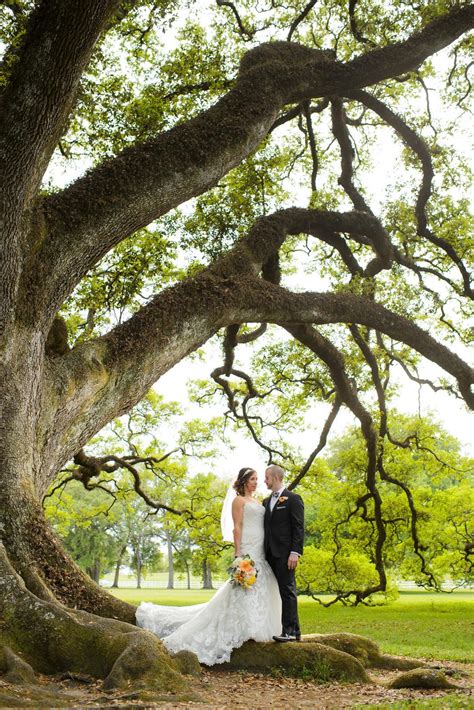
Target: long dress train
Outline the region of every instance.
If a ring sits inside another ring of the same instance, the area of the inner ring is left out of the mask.
[[[241,550],[242,554],[249,554],[255,562],[259,574],[255,583],[249,590],[234,586],[227,580],[208,603],[183,607],[162,606],[143,602],[136,611],[137,624],[159,636],[169,651],[175,653],[181,650],[188,650],[195,653],[202,664],[212,665],[229,661],[232,651],[248,640],[267,641],[281,632],[281,600],[276,579],[265,558],[263,542],[264,538],[263,526],[264,508],[259,503],[251,501],[244,505]]]

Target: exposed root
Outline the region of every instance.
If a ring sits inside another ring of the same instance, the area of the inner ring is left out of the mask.
[[[449,689],[455,689],[459,687],[447,680],[445,674],[442,670],[438,670],[422,668],[417,668],[403,673],[398,676],[389,683],[387,687],[395,689],[404,688]]]
[[[299,677],[303,675],[316,681],[325,682],[332,680],[340,680],[346,682],[371,682],[363,666],[357,658],[349,654],[319,643],[309,641],[278,644],[274,642],[260,643],[249,641],[233,652],[229,663],[223,667],[238,670],[251,670],[255,672],[271,673],[280,671],[289,676]]]
[[[36,684],[37,680],[33,668],[18,656],[7,646],[0,647],[0,671],[4,672],[3,678],[6,682],[17,685],[30,684]]]
[[[366,668],[378,668],[407,670],[415,668],[419,668],[424,665],[420,660],[383,654],[377,644],[368,638],[354,634],[345,633],[327,634],[310,634],[302,637],[302,642],[318,643],[344,652],[355,657]]]
[[[152,688],[170,692],[186,692],[187,682],[183,677],[176,662],[172,659],[156,636],[124,622],[100,617],[81,611],[68,609],[59,603],[41,600],[28,590],[9,562],[5,549],[0,542],[0,645],[3,649],[3,666],[7,671],[15,665],[14,661],[18,653],[35,669],[46,674],[67,671],[89,675],[95,678],[104,678],[106,688],[128,687],[132,684],[140,688]],[[26,672],[23,662],[15,666]],[[5,646],[12,650],[5,652]]]

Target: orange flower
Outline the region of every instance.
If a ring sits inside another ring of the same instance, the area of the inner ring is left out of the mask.
[[[249,555],[246,555],[242,558],[235,558],[233,563],[229,569],[231,583],[235,586],[240,586],[244,589],[248,589],[255,583],[258,573],[254,562]]]

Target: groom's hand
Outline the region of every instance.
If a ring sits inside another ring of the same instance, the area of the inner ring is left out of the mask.
[[[296,569],[298,563],[299,557],[300,556],[296,553],[292,552],[289,556],[288,561],[288,570],[292,570]]]

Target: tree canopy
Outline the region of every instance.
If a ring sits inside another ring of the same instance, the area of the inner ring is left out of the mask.
[[[0,132],[0,398],[2,409],[0,428],[0,616],[9,620],[1,633],[48,669],[53,665],[48,637],[68,628],[53,652],[81,671],[106,675],[117,658],[117,643],[104,648],[101,669],[74,649],[95,647],[99,626],[85,633],[79,611],[69,613],[63,605],[133,622],[134,610],[96,589],[66,554],[45,520],[40,501],[69,460],[96,476],[112,461],[94,460],[82,449],[104,426],[136,405],[163,374],[214,337],[222,339],[223,362],[212,370],[212,390],[223,393],[230,418],[245,425],[269,455],[290,470],[292,488],[307,480],[341,407],[349,409],[359,422],[366,452],[360,458],[363,481],[349,518],[366,522],[375,574],[371,585],[352,590],[359,601],[387,587],[385,491],[402,496],[410,512],[412,545],[423,571],[426,567],[418,533],[419,511],[408,481],[389,464],[393,449],[418,451],[424,445],[415,427],[399,432],[390,415],[391,399],[401,376],[459,399],[459,406],[474,407],[473,370],[467,359],[472,294],[472,219],[469,215],[471,176],[467,159],[473,8],[471,2],[380,0],[182,3],[177,0],[12,0],[1,5]],[[280,433],[287,426],[304,426],[304,414],[319,399],[330,405],[313,452],[294,455]],[[175,669],[146,637],[122,640],[162,659],[170,685]],[[18,629],[18,608],[28,608],[28,623],[43,632],[26,641]],[[246,346],[257,348],[251,371],[242,364]],[[126,633],[102,619],[99,633]]]

